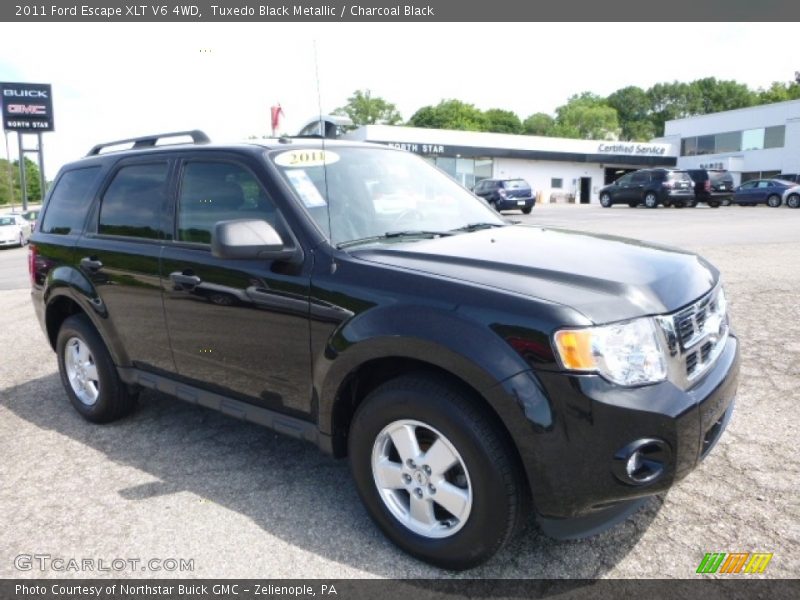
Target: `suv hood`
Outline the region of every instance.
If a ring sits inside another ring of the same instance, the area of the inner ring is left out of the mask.
[[[597,324],[672,312],[688,304],[710,290],[718,280],[720,274],[711,264],[695,254],[630,239],[573,231],[516,225],[421,241],[361,249],[353,252],[359,259],[483,285],[572,307]]]

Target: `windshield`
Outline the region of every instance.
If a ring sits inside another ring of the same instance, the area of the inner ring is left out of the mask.
[[[0,217],[0,226],[14,225],[15,224],[15,220],[11,217]]]
[[[269,156],[321,230],[326,233],[333,244],[340,245],[357,240],[376,241],[369,238],[396,239],[403,236],[385,236],[397,232],[446,233],[478,224],[503,225],[504,221],[482,201],[424,160],[410,153],[380,148],[335,147],[327,150],[308,148],[271,152]]]

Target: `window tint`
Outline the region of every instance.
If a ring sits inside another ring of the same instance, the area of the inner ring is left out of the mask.
[[[268,221],[280,234],[282,229],[277,217],[276,209],[250,171],[234,163],[215,161],[194,161],[184,164],[178,208],[177,237],[179,241],[193,242],[209,244],[211,240],[211,232],[218,221],[237,219],[262,219]]]
[[[626,184],[630,183],[632,178],[632,174],[626,174],[619,178],[616,182],[618,184]]]
[[[650,178],[648,172],[637,172],[633,174],[631,181],[635,184],[639,184],[643,183],[648,182]]]
[[[79,233],[83,226],[92,197],[90,192],[101,167],[93,167],[68,171],[59,178],[50,198],[40,231],[45,233],[62,234]]]
[[[504,188],[513,190],[520,189],[525,189],[530,187],[526,181],[522,179],[515,179],[511,180],[504,181]]]
[[[782,125],[765,128],[764,143],[764,148],[779,148],[784,146],[785,140],[785,126]]]
[[[117,172],[102,198],[98,232],[102,234],[157,239],[163,237],[161,218],[165,209],[168,166],[166,162],[132,165],[123,167]]]
[[[742,190],[743,189],[751,189],[755,188],[758,183],[758,181],[748,181],[740,186]]]

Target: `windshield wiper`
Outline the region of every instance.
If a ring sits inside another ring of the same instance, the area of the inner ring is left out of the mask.
[[[388,239],[403,238],[430,238],[443,237],[455,235],[453,231],[406,230],[405,230],[403,231],[394,231],[386,232],[380,235],[366,237],[339,243],[336,247],[340,249],[356,245],[371,243]]]
[[[504,227],[505,224],[492,223],[486,222],[476,222],[478,223],[473,223],[451,230],[451,231],[455,232],[459,231],[468,232],[497,227]]]

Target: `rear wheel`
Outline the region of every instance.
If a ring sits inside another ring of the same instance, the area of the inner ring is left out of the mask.
[[[644,198],[644,203],[647,208],[657,208],[658,204],[658,200],[657,195],[653,192],[647,192]]]
[[[61,379],[70,400],[76,410],[87,420],[97,423],[106,423],[120,418],[131,412],[135,405],[135,398],[120,379],[107,348],[87,316],[82,313],[67,318],[62,325],[58,334],[56,349]]]
[[[720,206],[720,202],[718,201],[709,201],[708,204],[709,207],[714,208],[719,208]]]
[[[639,206],[639,202],[631,201],[633,202],[628,202],[628,206],[631,208],[636,208]]]
[[[787,199],[786,203],[788,207],[796,209],[796,208],[800,208],[800,195],[796,194],[791,194]]]
[[[490,414],[459,389],[438,378],[422,374],[417,376],[402,376],[383,384],[370,393],[356,412],[349,434],[349,461],[359,494],[373,520],[394,543],[417,558],[448,569],[466,569],[485,562],[503,546],[523,521],[527,504],[527,489],[510,445]]]
[[[604,193],[600,195],[600,203],[602,207],[608,208],[612,206],[612,200],[610,194],[606,193]]]
[[[528,206],[530,207],[526,207],[522,208],[522,213],[528,215],[526,214],[530,214],[532,211],[533,206]]]
[[[672,207],[677,208],[684,208],[685,206],[684,202],[674,202],[672,205]]]
[[[767,198],[767,204],[769,207],[776,208],[781,206],[782,202],[781,196],[773,194]]]

